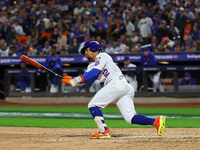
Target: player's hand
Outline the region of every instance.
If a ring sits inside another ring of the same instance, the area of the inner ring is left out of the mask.
[[[78,84],[79,83],[84,81],[83,78],[83,76],[79,76],[69,81],[69,84],[73,87],[77,86]]]
[[[64,79],[60,80],[66,84],[67,84],[71,86],[69,82],[71,79],[72,81],[72,77],[70,76],[66,76],[64,77],[62,78]]]

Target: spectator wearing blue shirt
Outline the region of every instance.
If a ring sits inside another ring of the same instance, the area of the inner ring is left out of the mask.
[[[157,61],[155,56],[151,51],[150,53],[150,48],[148,47],[144,48],[143,48],[140,50],[144,53],[141,56],[141,65],[144,67],[150,67],[157,66]],[[157,72],[148,72],[148,75],[150,79],[153,83],[153,92],[156,92],[157,90],[158,88],[160,92],[164,92],[163,86],[162,85],[160,81],[160,76],[161,72],[159,71],[155,71]]]
[[[70,34],[69,37],[69,44],[73,44],[72,43],[73,38],[77,38],[78,36],[78,31],[75,24],[72,24],[71,26],[71,30],[69,34]]]
[[[62,74],[62,70],[61,69],[62,65],[61,58],[57,55],[56,54],[56,48],[54,47],[53,46],[50,52],[51,54],[49,57],[48,55],[46,59],[45,66],[49,69],[50,69],[58,74]],[[57,79],[58,78],[54,76],[49,74],[50,88],[50,93],[56,93],[58,90]]]
[[[196,85],[196,80],[193,78],[191,76],[189,72],[186,72],[184,75],[184,80],[183,78],[179,84],[180,85]]]
[[[17,46],[17,51],[16,49],[15,53],[17,56],[21,56],[23,53],[23,55],[27,55],[28,51],[26,50],[25,49],[20,42]]]
[[[161,23],[159,14],[156,14],[155,17],[153,24],[151,28],[152,28],[152,35],[155,35],[156,31],[158,30]]]
[[[98,21],[96,23],[96,30],[100,27],[98,26],[102,26],[104,31],[106,31],[106,30],[108,26],[108,25],[106,21],[104,21],[105,17],[101,14],[100,13]]]
[[[20,62],[21,69],[21,73],[18,74],[18,85],[22,93],[23,92],[31,92],[30,85],[30,75],[31,74],[27,73],[28,69],[26,66],[26,63],[23,61]]]

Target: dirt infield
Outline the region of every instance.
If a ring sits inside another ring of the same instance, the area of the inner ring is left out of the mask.
[[[127,128],[123,129],[111,128],[112,138],[103,140],[99,139],[89,139],[89,134],[95,131],[97,129],[73,129],[51,128],[38,128],[16,127],[0,127],[0,144],[1,149],[6,150],[31,150],[35,149],[48,150],[62,150],[60,149],[75,150],[79,149],[84,150],[96,150],[100,149],[115,150],[125,150],[129,149],[140,150],[152,149],[179,150],[186,150],[191,149],[196,150],[200,149],[199,145],[200,139],[200,128],[167,128],[166,132],[163,136],[159,137],[156,133],[154,128]]]

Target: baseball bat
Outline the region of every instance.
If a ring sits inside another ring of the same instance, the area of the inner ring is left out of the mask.
[[[63,77],[49,69],[39,63],[28,57],[24,55],[21,55],[20,59],[21,59],[26,62],[36,67],[37,68],[41,69],[48,72],[53,75],[60,78],[61,79],[63,79]]]

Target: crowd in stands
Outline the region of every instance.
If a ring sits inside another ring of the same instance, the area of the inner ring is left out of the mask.
[[[96,40],[101,44],[102,50],[110,54],[129,53],[141,52],[141,46],[149,44],[152,52],[191,51],[196,51],[200,50],[200,0],[112,0],[81,0],[77,1],[73,0],[0,0],[0,57],[13,56],[19,56],[23,54],[30,56],[41,55],[50,55],[49,53],[52,47],[56,47],[57,51],[57,54],[63,55],[70,54],[79,54],[84,42],[91,40]]]

